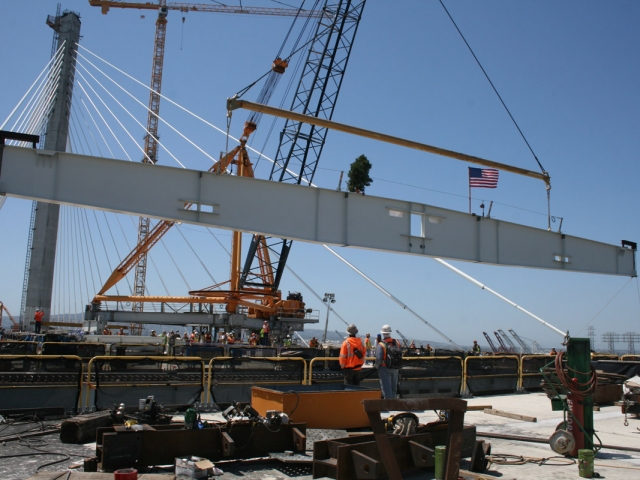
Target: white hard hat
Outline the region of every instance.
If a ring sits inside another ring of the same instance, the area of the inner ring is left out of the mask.
[[[392,331],[391,327],[389,325],[385,325],[381,328],[381,332],[379,332],[383,335],[391,335]]]

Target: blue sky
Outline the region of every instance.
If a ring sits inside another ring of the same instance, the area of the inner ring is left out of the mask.
[[[640,195],[637,188],[640,115],[640,55],[640,4],[630,1],[449,1],[445,3],[552,179],[551,211],[565,233],[613,244],[640,240],[637,206]],[[334,120],[537,171],[536,162],[438,1],[434,0],[388,2],[369,0],[363,15],[335,111]],[[202,13],[169,12],[162,93],[221,128],[225,128],[225,100],[264,74],[282,43],[291,19]],[[560,336],[429,259],[340,248],[339,253],[455,341],[467,346],[476,338],[483,344],[482,332],[509,328],[546,346],[559,346]],[[603,332],[640,332],[640,293],[637,280],[619,277],[488,266],[455,262],[456,266],[557,327],[583,337],[588,323],[595,327],[598,348]],[[358,155],[365,154],[373,165],[373,181],[366,194],[405,199],[463,211],[468,210],[466,163],[330,131],[314,181],[319,187],[336,188],[339,176]],[[392,302],[320,246],[295,243],[288,263],[317,293],[335,292],[339,314],[362,331],[377,332],[384,323],[412,338],[438,340],[438,336]],[[0,119],[4,120],[50,58],[52,30],[44,24],[47,15],[55,13],[56,1],[26,0],[3,3],[0,37],[6,53],[1,76]],[[81,13],[83,46],[148,85],[150,73],[155,13],[113,9],[106,16],[83,0],[62,1],[62,8]],[[473,210],[480,213],[479,203],[494,201],[492,217],[546,229],[546,196],[542,182],[502,172],[498,189],[474,189]],[[2,266],[0,297],[14,314],[19,311],[31,202],[9,198],[0,211]],[[207,231],[183,224],[182,230],[217,281],[228,279],[228,257]],[[180,235],[173,232],[165,240],[192,289],[212,284]],[[225,135],[190,122],[164,102],[160,113],[185,130],[215,158],[225,147]],[[148,279],[153,294],[163,294],[162,281],[174,295],[184,295],[187,290],[178,272],[167,270],[162,280]],[[176,142],[172,147],[188,168],[207,169],[211,162]],[[301,291],[311,308],[322,310],[322,305],[292,275],[285,275],[281,290]],[[251,146],[261,150],[272,120],[264,118]],[[121,225],[130,243],[135,241],[135,223],[125,217]],[[234,114],[230,132],[237,136],[246,117],[242,112]],[[269,165],[262,159],[255,168],[257,177],[268,178]],[[268,141],[264,154],[275,156],[277,136],[275,132]],[[174,262],[159,250],[156,263],[166,266]],[[329,330],[344,329],[342,322],[331,316]],[[280,7],[281,3],[257,0],[250,5]],[[160,133],[168,144],[175,139],[161,124]],[[119,239],[119,259],[128,252],[123,239]],[[81,293],[68,300],[82,310]],[[160,153],[161,163],[177,166],[166,154]],[[260,85],[244,96],[255,101]],[[228,244],[230,235],[222,231],[217,238]],[[139,98],[146,103],[147,94],[138,88]]]

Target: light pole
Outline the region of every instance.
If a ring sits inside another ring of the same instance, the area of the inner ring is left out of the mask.
[[[331,309],[331,304],[336,302],[335,298],[335,294],[331,293],[325,293],[324,296],[323,300],[327,305],[327,312],[325,326],[322,340],[322,344],[326,342],[327,331],[329,318],[329,314]]]

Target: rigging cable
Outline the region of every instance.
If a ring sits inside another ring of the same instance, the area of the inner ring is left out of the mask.
[[[153,163],[146,152],[143,147],[139,145],[127,128],[122,124],[118,118],[106,104],[104,101],[95,90],[87,81],[80,70],[75,70],[85,82],[87,82],[88,86],[112,115],[116,121],[132,141],[149,161],[149,162]],[[132,114],[98,81],[93,76],[90,72],[87,72],[106,92],[134,121],[144,129],[141,123],[137,120],[133,114]]]
[[[104,142],[111,155],[111,158],[115,158],[114,154],[106,140],[102,131],[95,120],[90,110],[83,99],[81,99],[81,101],[85,109],[88,114],[101,137],[103,142]],[[98,150],[100,151],[101,156],[103,156],[102,153],[98,146]]]
[[[177,230],[180,234],[189,247],[196,257],[214,284],[218,283],[207,268],[205,264],[192,246],[185,236],[181,230],[180,225],[177,225]]]
[[[153,92],[166,101],[193,117],[222,134],[227,136],[227,132],[208,121],[169,98],[162,94],[157,92],[127,73],[88,50],[81,45],[77,44],[78,47],[86,51],[117,71],[146,89]],[[110,131],[123,150],[124,149],[115,135],[95,105],[93,105],[94,108],[101,117],[102,120]],[[247,149],[255,153],[260,155],[272,163],[275,161],[252,147],[247,146]],[[240,143],[238,139],[230,135],[228,137],[237,143]],[[302,182],[306,183],[312,186],[315,186],[303,177]],[[296,175],[295,173],[288,169],[286,171],[292,175]],[[93,103],[89,97],[89,101]],[[80,88],[84,89],[82,86]]]
[[[110,271],[113,271],[106,246],[99,223],[97,217],[96,210],[92,210],[94,217],[98,230],[101,242],[102,243],[105,254],[109,268]],[[120,295],[117,283],[115,286],[117,295]],[[120,301],[121,305],[123,304]],[[100,280],[101,282],[102,284],[102,280]]]
[[[599,314],[617,297],[628,284],[632,281],[634,277],[630,277],[628,281],[621,287],[619,291],[615,293],[613,297],[590,319],[578,332],[579,335],[588,325],[592,323]],[[640,292],[639,295],[640,297]]]
[[[445,11],[464,42],[488,81],[517,129],[540,168],[542,173],[547,173],[540,162],[526,138],[498,91],[469,44],[446,7],[443,2],[443,0],[439,0],[440,3]]]
[[[94,145],[98,149],[99,156],[104,157],[97,141],[93,133],[93,131],[89,123],[88,123],[84,114],[85,109],[78,108],[83,123],[90,135]],[[83,107],[87,108],[85,102],[84,104],[84,99],[80,99]],[[83,130],[84,132],[84,127]]]
[[[98,114],[107,128],[108,128],[111,134],[122,150],[129,161],[132,161],[131,157],[128,154],[126,150],[115,133],[111,128],[108,123],[99,110],[84,88],[83,83],[77,80],[77,84],[84,93],[87,98],[91,103],[95,110]],[[91,88],[89,84],[87,86]],[[110,111],[108,108],[107,106],[107,110]]]
[[[160,242],[162,244],[173,263],[182,279],[187,287],[188,290],[191,291],[191,288],[188,283],[180,268],[172,255],[170,251],[167,247],[163,239],[161,237]]]
[[[493,83],[469,44],[446,7],[443,2],[443,0],[439,0],[440,3],[464,42],[474,58],[502,104],[533,156],[540,168],[542,173],[548,175],[548,173],[542,165],[513,116],[500,95]],[[547,180],[545,180],[548,206],[548,230],[551,230],[550,198],[550,193],[551,187],[547,177]]]
[[[93,275],[92,278],[92,285],[93,289],[89,289],[89,277],[87,271],[92,275],[92,271],[88,255],[87,248],[87,244],[86,233],[84,230],[84,226],[82,222],[82,209],[76,209],[76,213],[79,217],[79,230],[81,238],[81,245],[85,248],[82,248],[82,259],[84,275],[85,279],[85,283],[87,291],[87,295],[90,295],[90,291],[95,291],[95,284],[93,281]],[[86,299],[90,301],[90,298]]]
[[[61,53],[63,49],[64,45],[63,43],[58,50],[58,54],[56,57],[52,57],[47,63],[44,68],[20,100],[6,119],[0,126],[0,130],[4,130],[6,125],[25,99],[30,93],[34,87],[40,80],[42,76],[47,70],[51,71],[49,67],[52,65],[62,57]]]
[[[159,115],[156,115],[149,107],[139,100],[132,94],[94,64],[80,53],[77,54],[84,59],[99,72],[121,90],[125,93],[148,112],[152,114],[158,118],[158,120],[170,128],[211,160],[215,162],[217,160],[211,156],[204,150],[183,134],[172,125]],[[185,168],[167,148],[158,140],[160,139],[154,137],[155,141],[184,168]],[[138,122],[139,125],[145,130],[146,134],[151,134],[142,124]],[[97,81],[83,64],[80,65]],[[103,89],[107,90],[105,87],[101,85]]]

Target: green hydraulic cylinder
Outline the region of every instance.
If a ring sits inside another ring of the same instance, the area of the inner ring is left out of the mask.
[[[590,380],[592,375],[590,342],[590,338],[570,338],[567,348],[567,366],[569,369],[570,375],[577,379],[578,383],[585,384]],[[584,437],[584,445],[579,448],[593,450],[593,434],[594,430],[593,411],[593,404],[592,395],[580,398],[583,415],[578,420],[582,425],[585,432]],[[587,386],[580,389],[586,390]]]

